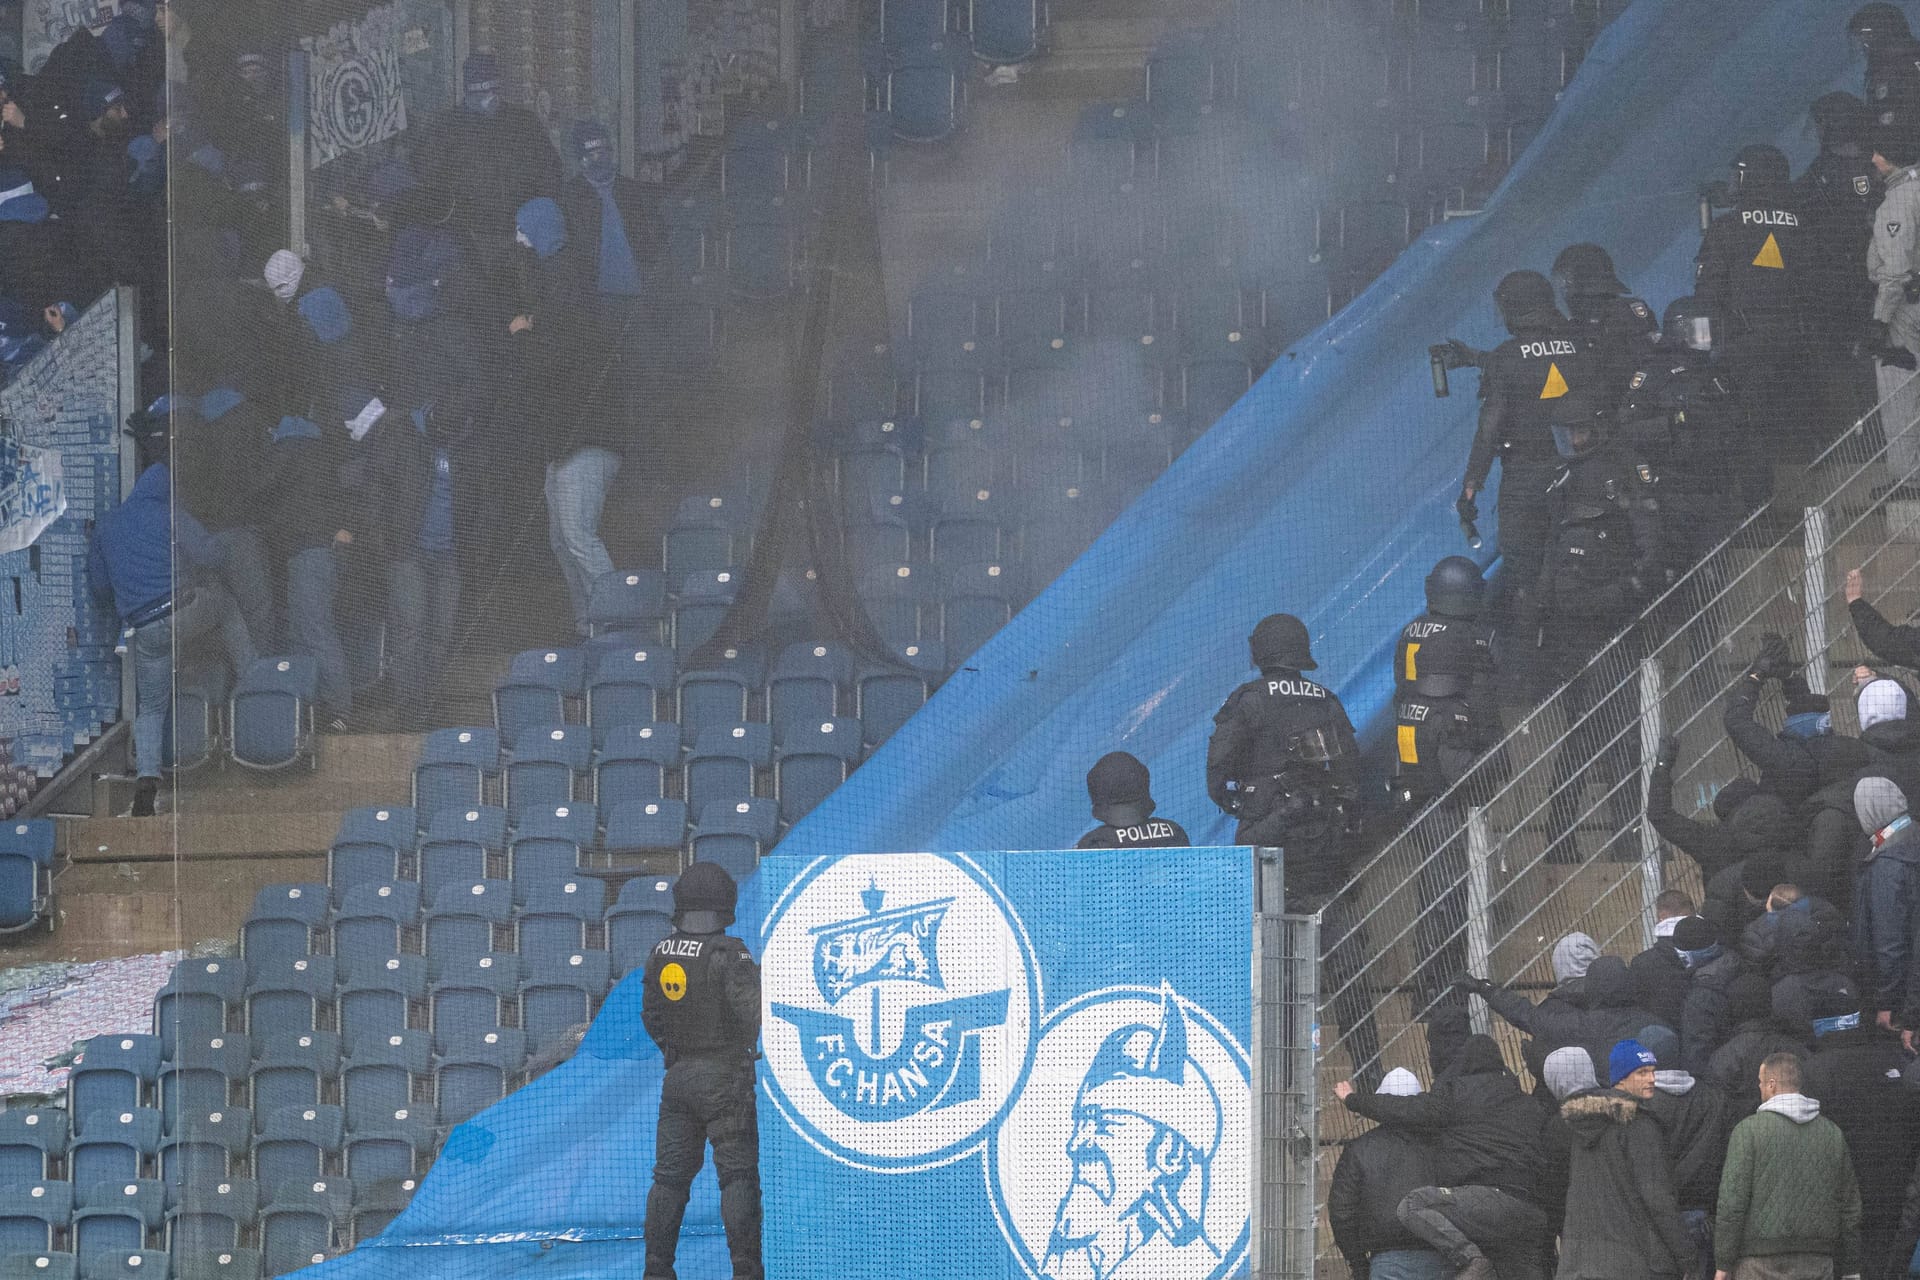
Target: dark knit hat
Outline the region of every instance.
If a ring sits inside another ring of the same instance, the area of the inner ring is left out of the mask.
[[[1698,916],[1688,916],[1677,922],[1671,936],[1673,946],[1680,951],[1700,951],[1715,945],[1718,940],[1717,933],[1710,921]]]

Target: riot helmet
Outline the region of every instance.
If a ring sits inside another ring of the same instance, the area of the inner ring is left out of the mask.
[[[1546,277],[1535,271],[1523,270],[1510,273],[1501,279],[1494,292],[1494,302],[1505,326],[1512,334],[1527,321],[1540,318],[1562,319],[1555,302],[1553,286]]]
[[[1710,352],[1712,347],[1712,324],[1710,312],[1697,298],[1690,295],[1676,299],[1670,303],[1663,314],[1661,332],[1663,344],[1670,347],[1684,348],[1703,353]]]
[[[1556,450],[1563,459],[1575,460],[1589,456],[1599,450],[1604,444],[1607,423],[1605,415],[1589,403],[1583,404],[1569,404],[1552,428]]]
[[[1289,614],[1274,614],[1263,619],[1254,629],[1249,639],[1250,651],[1254,665],[1263,671],[1273,668],[1301,671],[1312,670],[1318,667],[1311,654],[1309,633],[1301,619]]]
[[[1754,197],[1767,195],[1787,185],[1791,177],[1790,165],[1785,155],[1777,148],[1767,144],[1750,144],[1740,150],[1732,164],[1731,189],[1737,196]]]
[[[1444,558],[1435,565],[1425,580],[1425,595],[1429,611],[1453,617],[1474,617],[1480,612],[1485,594],[1485,585],[1479,566],[1469,558],[1455,555]]]
[[[1085,782],[1095,820],[1117,827],[1133,826],[1143,822],[1154,812],[1155,804],[1150,793],[1150,774],[1147,766],[1129,753],[1116,751],[1103,756],[1088,772]]]
[[[1816,99],[1810,108],[1810,119],[1823,149],[1855,153],[1869,145],[1874,122],[1873,116],[1866,103],[1854,94],[1843,91],[1835,91]]]
[[[1856,47],[1864,52],[1894,40],[1911,39],[1911,32],[1904,14],[1892,3],[1877,2],[1865,5],[1854,13],[1848,24],[1849,37]]]
[[[1595,243],[1580,243],[1569,246],[1558,255],[1552,266],[1552,279],[1563,300],[1596,295],[1619,296],[1627,293],[1627,288],[1618,278],[1616,270],[1607,251]]]
[[[679,877],[674,886],[674,924],[690,933],[717,933],[734,922],[738,893],[737,885],[731,875],[716,862],[696,861]]]

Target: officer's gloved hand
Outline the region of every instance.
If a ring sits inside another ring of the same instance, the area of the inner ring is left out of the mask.
[[[1676,765],[1681,746],[1679,736],[1670,734],[1662,737],[1658,745],[1655,761],[1655,767],[1670,770]]]
[[[1762,681],[1782,678],[1793,671],[1797,665],[1792,658],[1786,638],[1778,633],[1770,632],[1763,635],[1754,659],[1748,669],[1748,674]]]
[[[1477,522],[1480,514],[1475,498],[1463,490],[1456,499],[1455,505],[1457,516],[1462,523],[1470,523]]]
[[[1445,344],[1448,351],[1448,368],[1480,368],[1487,354],[1469,346],[1456,338],[1449,338]]]
[[[1485,995],[1495,990],[1495,985],[1488,979],[1467,974],[1456,978],[1451,985],[1453,989],[1467,995]]]

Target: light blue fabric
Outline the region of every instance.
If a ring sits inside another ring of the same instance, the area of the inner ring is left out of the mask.
[[[603,293],[627,296],[638,295],[641,291],[642,281],[623,217],[614,194],[613,184],[610,180],[605,183],[592,183],[601,201],[602,211],[597,280],[597,288]]]
[[[538,197],[524,203],[516,213],[516,229],[542,260],[550,258],[564,248],[567,238],[563,216],[556,202],[549,197]]]

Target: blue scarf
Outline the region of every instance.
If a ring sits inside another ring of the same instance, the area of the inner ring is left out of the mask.
[[[1812,1026],[1817,1039],[1837,1031],[1857,1029],[1860,1025],[1860,1015],[1856,1012],[1851,1014],[1812,1020]]]
[[[642,290],[642,282],[636,258],[630,243],[623,217],[615,199],[613,182],[592,183],[600,198],[602,215],[598,265],[597,288],[602,293],[626,296],[638,296]]]
[[[1691,971],[1717,960],[1724,952],[1723,946],[1717,942],[1707,947],[1688,951],[1676,948],[1676,952],[1682,960],[1685,968]]]

